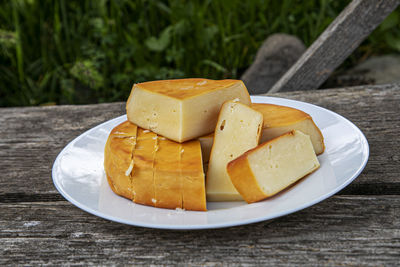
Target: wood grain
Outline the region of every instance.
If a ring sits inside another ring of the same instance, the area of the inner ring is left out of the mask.
[[[58,193],[52,183],[51,176],[51,167],[57,155],[66,144],[83,132],[105,121],[125,113],[123,103],[108,104],[76,106],[35,107],[21,108],[6,108],[0,109],[0,125],[6,125],[0,128],[0,169],[4,170],[0,178],[0,202],[9,202],[32,198],[36,201],[55,200],[60,200]],[[400,86],[395,84],[390,86],[376,86],[323,90],[307,92],[295,92],[274,94],[270,95],[299,100],[311,103],[327,108],[344,116],[357,125],[365,133],[370,145],[370,159],[364,172],[342,193],[351,194],[400,194],[400,178],[398,174],[398,168],[400,161],[400,140],[398,136],[400,129]]]
[[[365,133],[370,145],[370,159],[363,173],[350,185],[338,195],[330,198],[317,205],[294,214],[273,220],[250,225],[214,230],[190,231],[167,231],[141,228],[110,222],[84,212],[63,199],[54,188],[51,178],[51,168],[56,156],[66,144],[83,132],[101,123],[124,113],[124,103],[117,103],[94,105],[14,108],[0,108],[0,265],[134,265],[170,265],[219,266],[223,265],[316,266],[324,265],[331,266],[398,266],[400,251],[400,139],[398,135],[400,128],[400,85],[390,85],[270,94],[270,96],[289,98],[308,102],[333,110],[354,122]]]
[[[330,75],[359,45],[399,4],[400,0],[353,0],[339,15],[318,38],[304,53],[298,60],[273,86],[269,92],[271,93],[281,91],[306,90],[317,89]]]
[[[35,107],[15,108],[0,108],[0,137],[0,170],[4,171],[0,178],[0,202],[4,194],[8,199],[15,197],[18,193],[21,198],[24,195],[37,195],[56,194],[57,192],[51,181],[51,171],[52,165],[57,155],[66,144],[85,131],[105,121],[124,114],[125,112],[123,103],[116,103],[114,104],[104,104],[94,105],[72,106]]]
[[[340,266],[393,266],[398,265],[400,245],[400,198],[396,196],[336,196],[303,211],[270,221],[244,226],[214,230],[190,231],[167,231],[134,227],[110,222],[88,214],[64,202],[0,204],[2,212],[0,227],[0,265],[38,265],[42,264],[57,265],[64,263],[83,265],[112,265],[117,264],[154,265],[205,265],[209,266],[234,265],[264,265],[268,266],[287,265],[313,266],[317,265]]]

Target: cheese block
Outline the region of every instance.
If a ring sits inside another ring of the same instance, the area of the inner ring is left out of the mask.
[[[193,139],[212,132],[215,127],[221,106],[225,101],[236,99],[245,104],[250,105],[250,97],[246,88],[242,81],[236,80],[212,80],[200,79],[181,79],[156,81],[134,84],[127,102],[126,107],[128,120],[142,128],[150,130],[158,134],[177,142],[182,142]]]
[[[294,183],[308,174],[318,169],[320,165],[315,153],[309,136],[299,131],[295,130],[264,143],[242,155],[228,164],[227,170],[231,180],[234,185],[246,202],[250,203],[258,201],[274,195]]]
[[[206,185],[207,201],[231,201],[242,200],[242,198],[233,185],[228,175],[226,167],[228,163],[248,150],[257,146],[259,141],[263,120],[262,114],[241,103],[232,101],[226,101],[223,105],[221,109],[217,125],[215,129],[214,139],[207,174]]]
[[[182,143],[173,142],[148,130],[143,129],[130,122],[125,122],[112,129],[106,144],[104,165],[107,178],[111,188],[116,194],[132,200],[136,203],[160,208],[196,210],[206,211],[205,181],[204,177],[200,142],[198,140]]]
[[[202,154],[203,163],[208,163],[209,161],[211,151],[213,143],[214,135],[214,133],[213,133],[206,135],[202,136],[197,139],[198,140],[200,141]]]
[[[294,108],[271,104],[265,104],[253,103],[250,107],[262,113],[264,118],[264,121],[261,139],[261,143],[272,139],[292,130],[299,130],[310,136],[315,152],[318,155],[323,153],[325,148],[323,135],[309,114]]]

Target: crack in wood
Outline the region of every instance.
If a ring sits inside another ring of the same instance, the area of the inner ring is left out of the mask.
[[[15,193],[6,193],[4,194],[0,194],[0,203],[13,203],[34,202],[47,202],[62,201],[66,201],[61,195],[56,193],[54,194],[35,194]]]

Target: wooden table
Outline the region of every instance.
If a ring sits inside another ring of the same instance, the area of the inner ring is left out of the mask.
[[[20,265],[57,264],[66,263],[84,265],[134,264],[201,265],[241,264],[262,265],[355,265],[387,266],[400,265],[400,85],[388,85],[273,94],[277,96],[309,102],[332,110],[348,118],[364,132],[370,144],[370,159],[364,171],[353,183],[336,195],[312,207],[284,217],[254,224],[223,229],[194,231],[173,231],[149,229],[129,226],[105,220],[84,212],[63,199],[52,184],[51,170],[54,159],[66,144],[85,130],[124,113],[124,103],[118,103],[91,105],[13,108],[0,108],[0,121],[0,264]]]

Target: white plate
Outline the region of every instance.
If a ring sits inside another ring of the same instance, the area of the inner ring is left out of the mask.
[[[269,103],[293,107],[304,111],[311,115],[317,125],[321,130],[325,139],[326,151],[318,157],[321,165],[319,169],[289,189],[272,198],[257,203],[249,204],[242,202],[211,202],[207,204],[208,212],[203,212],[170,210],[144,206],[118,196],[112,192],[108,185],[103,168],[103,151],[106,140],[112,128],[126,119],[124,115],[101,124],[85,132],[68,144],[60,153],[56,159],[52,171],[53,181],[58,191],[69,201],[78,207],[88,212],[106,219],[118,222],[137,226],[167,229],[198,229],[227,227],[252,223],[275,218],[295,212],[315,204],[331,196],[345,187],[357,177],[366,165],[369,154],[368,142],[362,132],[353,124],[343,117],[329,110],[307,103],[280,98],[256,96],[252,96],[252,101],[258,103]]]

